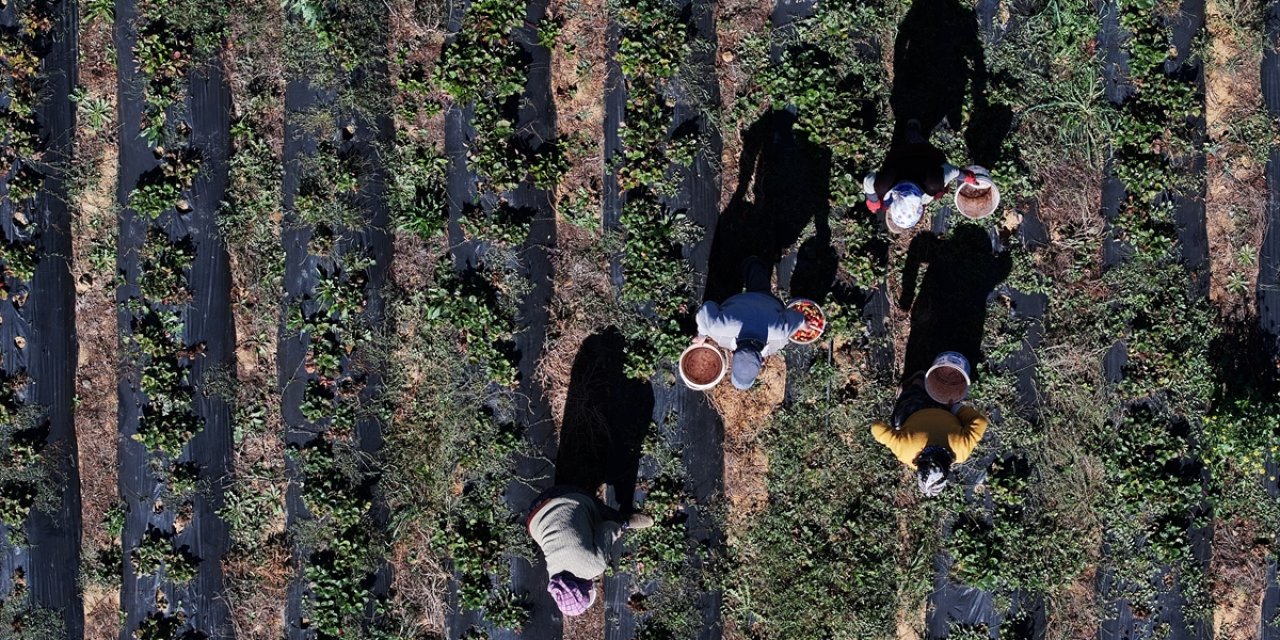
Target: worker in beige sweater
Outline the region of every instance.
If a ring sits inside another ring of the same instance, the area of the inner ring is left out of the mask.
[[[898,398],[890,424],[879,420],[872,425],[872,433],[875,439],[889,448],[902,463],[916,471],[919,490],[927,497],[937,496],[946,487],[952,465],[965,462],[981,439],[987,427],[987,419],[975,408],[959,403],[944,405],[933,400],[925,389],[922,374],[907,380]]]
[[[526,523],[529,533],[543,552],[549,576],[548,590],[565,616],[580,615],[589,609],[597,597],[593,580],[602,575],[607,567],[612,546],[625,530],[652,527],[654,519],[638,512],[624,519],[619,512],[605,505],[595,498],[574,487],[556,486],[543,493],[534,503]]]

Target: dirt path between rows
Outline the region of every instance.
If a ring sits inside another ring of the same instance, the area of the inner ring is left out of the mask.
[[[765,450],[758,438],[761,429],[771,421],[771,416],[783,402],[786,384],[787,366],[780,354],[767,358],[753,388],[747,391],[740,391],[733,386],[728,375],[708,393],[712,404],[721,416],[724,424],[724,492],[728,509],[728,536],[732,542],[735,529],[743,525],[748,518],[761,512],[767,507],[769,496],[767,480],[768,460]]]
[[[119,502],[117,487],[117,384],[119,356],[114,295],[114,258],[106,262],[94,261],[108,251],[114,257],[116,212],[114,200],[118,164],[116,146],[108,145],[103,150],[96,169],[96,178],[75,203],[76,216],[73,227],[73,275],[77,282],[76,327],[79,349],[76,377],[77,406],[75,416],[82,497],[83,553],[86,564],[97,560],[97,554],[120,548],[121,541],[108,532],[103,523],[108,511]],[[91,582],[85,585],[84,601],[86,638],[108,638],[118,635],[119,588]]]
[[[1267,144],[1251,129],[1259,124],[1254,116],[1261,114],[1261,31],[1239,24],[1241,17],[1227,13],[1217,0],[1208,0],[1206,7],[1206,22],[1210,40],[1204,67],[1206,102],[1206,131],[1210,143],[1206,154],[1207,186],[1205,209],[1210,265],[1210,297],[1226,315],[1248,314],[1256,287],[1258,272],[1256,255],[1265,227],[1266,183],[1264,173],[1265,168],[1252,147],[1258,143]]]

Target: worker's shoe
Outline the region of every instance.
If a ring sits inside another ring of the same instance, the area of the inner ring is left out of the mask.
[[[635,513],[630,516],[624,526],[627,530],[651,528],[655,523],[654,519],[650,516],[642,513]]]

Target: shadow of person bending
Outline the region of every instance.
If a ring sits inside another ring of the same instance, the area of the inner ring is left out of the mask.
[[[829,250],[831,234],[829,224],[831,151],[811,142],[794,128],[796,115],[786,110],[769,110],[744,132],[744,143],[740,158],[737,188],[718,220],[713,238],[704,300],[721,301],[742,291],[742,261],[755,255],[772,268],[799,239],[811,219],[815,222],[816,232],[803,259],[810,261],[824,260],[830,254],[830,278],[822,285],[822,265],[798,263],[796,269],[805,274],[808,297],[821,298],[814,291],[828,287],[834,276],[834,251]]]
[[[625,339],[618,329],[612,327],[586,338],[576,356],[572,369],[557,457],[555,485],[572,485],[594,496],[600,484],[613,484],[622,512],[629,512],[633,506],[633,497],[643,442],[652,423],[654,400],[652,387],[648,383],[628,378],[623,369]]]
[[[977,15],[971,6],[958,0],[915,0],[900,24],[895,45],[893,86],[890,101],[895,117],[894,144],[902,144],[907,138],[907,122],[917,120],[925,136],[944,121],[954,130],[960,130],[967,95],[973,99],[970,120],[965,126],[965,139],[971,161],[989,168],[999,160],[1002,146],[1012,124],[1012,111],[1003,105],[991,105],[986,95],[989,81],[980,35]]]
[[[894,51],[894,81],[890,101],[897,122],[894,140],[899,142],[906,123],[913,119],[918,121],[926,135],[945,119],[953,129],[959,129],[966,95],[970,90],[976,99],[985,92],[986,72],[976,13],[970,6],[957,0],[915,0],[899,25]]]
[[[981,345],[989,295],[1008,277],[1012,264],[1010,252],[994,253],[990,238],[985,230],[973,224],[962,224],[944,238],[927,232],[917,235],[910,245],[902,282],[902,296],[899,301],[900,308],[911,311],[911,327],[906,349],[903,378],[927,370],[936,356],[945,351],[959,352],[969,360],[973,379],[977,378],[978,363],[982,361]],[[921,266],[928,265],[917,294],[916,286]]]

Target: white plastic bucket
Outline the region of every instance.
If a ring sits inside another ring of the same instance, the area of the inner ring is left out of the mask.
[[[728,362],[722,349],[710,343],[692,344],[683,351],[678,361],[678,369],[681,380],[690,388],[696,390],[705,390],[713,388],[721,381],[728,369]],[[700,372],[695,370],[691,373],[686,372],[686,368],[691,366],[695,369],[699,367],[709,368],[710,357],[712,353],[719,363],[719,369],[713,377],[708,375],[701,377],[702,382],[697,381],[695,374]]]
[[[987,169],[976,164],[965,168],[975,174],[976,184],[970,185],[962,180],[956,189],[954,199],[956,209],[963,215],[971,219],[979,219],[989,216],[998,208],[1000,201],[1000,193]]]
[[[969,363],[963,355],[957,352],[948,351],[938,355],[930,368],[925,375],[925,388],[930,397],[937,402],[949,405],[963,400],[967,395],[971,380]]]

